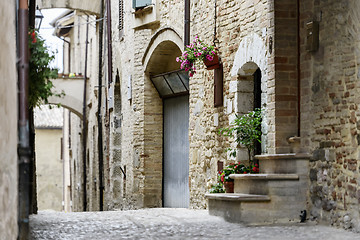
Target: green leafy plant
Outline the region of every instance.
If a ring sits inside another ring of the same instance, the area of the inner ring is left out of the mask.
[[[37,31],[31,30],[29,33],[29,40],[28,42],[30,51],[29,72],[29,107],[32,108],[39,106],[44,103],[48,103],[48,98],[51,96],[57,96],[59,97],[64,96],[64,93],[56,93],[52,92],[53,84],[50,79],[55,79],[58,75],[58,69],[49,67],[51,62],[56,57],[49,52],[45,44],[45,42],[39,35]]]
[[[255,142],[261,142],[261,120],[262,122],[261,113],[261,109],[257,109],[241,116],[237,115],[232,125],[226,128],[219,128],[219,134],[235,139],[237,146],[242,145],[246,147],[248,151],[249,160],[252,160],[251,155],[255,147]],[[229,148],[226,150],[230,151],[230,156],[236,157],[236,149]]]
[[[212,193],[224,193],[225,191],[223,187],[223,184],[221,182],[217,182],[216,184],[211,186],[211,188],[209,192]]]

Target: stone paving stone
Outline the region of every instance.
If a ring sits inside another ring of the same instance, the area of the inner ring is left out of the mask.
[[[162,208],[152,209],[147,209],[124,211],[94,212],[84,212],[68,213],[49,211],[41,211],[36,215],[31,215],[30,220],[31,234],[30,239],[71,239],[81,240],[100,239],[104,240],[111,239],[200,239],[250,239],[283,240],[287,239],[296,240],[317,240],[321,239],[332,240],[350,240],[360,239],[360,234],[325,226],[310,224],[297,224],[289,226],[263,226],[249,227],[239,224],[235,224],[226,222],[221,218],[209,215],[207,210],[174,209]]]

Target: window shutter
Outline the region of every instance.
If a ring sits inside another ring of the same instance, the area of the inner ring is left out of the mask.
[[[124,26],[124,11],[123,0],[119,0],[119,29],[120,31],[123,30]]]
[[[220,68],[214,69],[214,107],[218,107],[223,106],[223,67],[221,63],[219,67]]]
[[[143,8],[147,6],[152,4],[152,0],[133,0],[133,8],[136,9]]]

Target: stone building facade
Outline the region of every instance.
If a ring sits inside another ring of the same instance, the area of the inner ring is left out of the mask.
[[[358,4],[354,1],[268,1],[217,1],[217,12],[215,20],[214,2],[200,1],[191,1],[191,40],[197,35],[208,43],[212,43],[214,27],[216,21],[219,53],[224,67],[224,106],[215,108],[213,104],[213,72],[200,67],[194,77],[190,78],[189,105],[189,185],[191,208],[207,208],[204,194],[216,179],[217,161],[229,162],[233,160],[222,151],[230,144],[217,134],[217,128],[230,124],[235,115],[253,109],[252,90],[253,73],[259,68],[261,72],[261,105],[264,109],[262,129],[262,155],[278,155],[297,152],[306,153],[310,155],[308,206],[311,218],[333,224],[359,229],[359,202],[357,127],[358,104],[356,99],[358,88],[357,84],[358,32]],[[121,123],[121,148],[117,147],[119,137],[115,135],[111,160],[114,165],[110,169],[111,186],[110,191],[119,191],[123,197],[114,201],[114,208],[158,207],[163,205],[163,165],[163,107],[163,103],[151,81],[151,76],[173,70],[179,66],[170,59],[182,49],[184,8],[182,1],[153,1],[151,5],[135,11],[130,3],[112,0],[113,66],[114,74],[118,71],[120,81]],[[289,143],[290,137],[300,142],[300,148]],[[119,167],[126,168],[126,180],[122,176]],[[244,152],[239,149],[238,160],[244,159]],[[163,62],[175,64],[162,67]],[[319,46],[317,46],[317,33],[319,37]]]
[[[356,1],[301,1],[301,7],[303,14],[300,18],[304,25],[301,31],[301,78],[302,82],[301,97],[301,126],[302,147],[312,154],[312,160],[310,164],[310,201],[311,215],[318,220],[347,228],[360,229],[359,206],[360,201],[359,182],[360,171],[359,166],[359,108],[359,82],[359,29],[360,23],[359,14],[360,4]],[[306,27],[305,22],[313,19],[319,21],[319,47],[317,51],[313,52],[306,51]]]
[[[174,98],[188,106],[189,117],[185,117],[187,136],[184,143],[185,174],[182,179],[188,186],[187,208],[208,208],[204,195],[216,180],[219,161],[225,164],[235,161],[223,150],[235,144],[217,134],[218,128],[228,126],[237,114],[241,114],[253,109],[255,75],[260,76],[261,104],[263,111],[261,157],[281,158],[285,154],[300,154],[310,156],[308,175],[308,192],[306,196],[307,208],[312,219],[349,228],[359,229],[359,178],[357,125],[358,107],[357,93],[359,4],[355,1],[279,0],[222,0],[212,1],[192,0],[190,4],[190,39],[198,36],[208,44],[213,43],[216,25],[216,42],[223,65],[223,106],[214,107],[214,73],[199,65],[196,75],[189,79],[188,100]],[[104,186],[104,210],[168,206],[166,202],[167,171],[168,129],[176,131],[177,125],[167,128],[168,111],[177,105],[157,91],[155,82],[159,76],[170,78],[172,73],[181,67],[174,59],[180,55],[184,45],[184,1],[166,0],[139,1],[150,5],[134,6],[132,1],[112,0],[111,5],[111,30],[105,22],[98,21],[95,35],[99,33],[100,23],[104,27],[103,36],[101,71],[93,73],[104,81],[101,88],[104,98],[100,113],[96,109],[99,92],[93,79],[89,81],[89,117],[88,128],[89,176],[87,186],[89,209],[96,210],[100,196],[94,178],[98,180],[97,129],[96,114],[100,114],[103,120]],[[72,154],[74,159],[81,159],[80,123],[78,119],[72,125]],[[73,199],[75,210],[81,210],[81,190]],[[72,185],[73,189],[80,186],[83,176],[79,173]],[[239,148],[237,160],[246,160],[246,152]],[[73,163],[78,170],[82,165],[81,160]],[[110,7],[104,4],[103,12]],[[107,58],[112,49],[112,59]],[[100,49],[96,49],[93,56],[97,54]]]
[[[16,51],[15,30],[16,32],[15,11],[15,2],[0,2],[0,11],[1,27],[7,33],[0,40],[0,44],[2,48],[0,56],[0,72],[1,76],[0,81],[1,86],[0,93],[0,112],[2,116],[0,120],[0,128],[2,133],[0,139],[0,200],[0,216],[1,214],[0,225],[1,239],[17,239],[18,224],[17,226],[18,204],[18,195],[17,191],[18,187],[17,158],[17,88]]]

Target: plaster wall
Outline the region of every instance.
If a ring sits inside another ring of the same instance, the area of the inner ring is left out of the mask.
[[[61,151],[62,129],[43,129],[39,128],[35,129],[36,136],[35,140],[36,152],[37,185],[38,210],[49,210],[62,211],[63,209],[62,203],[63,199],[63,159],[61,159]]]
[[[6,239],[16,239],[18,233],[17,220],[18,194],[17,151],[17,88],[16,51],[15,28],[15,1],[10,2],[2,1],[0,4],[0,26],[7,33],[0,40],[0,46],[2,46],[0,57],[0,72],[1,76],[0,81],[1,86],[0,91],[0,112],[1,116],[0,123],[0,129],[1,133],[0,140],[0,212],[1,217],[0,222],[0,228],[1,238]]]

